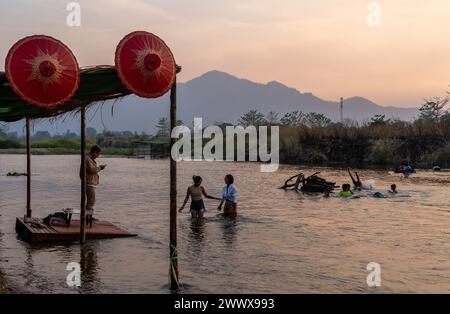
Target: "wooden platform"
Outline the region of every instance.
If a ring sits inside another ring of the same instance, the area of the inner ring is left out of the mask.
[[[25,223],[23,218],[16,218],[16,232],[21,236],[23,240],[29,243],[67,242],[79,241],[80,237],[80,220],[72,220],[70,227],[65,227],[49,226],[43,223],[43,220],[38,218],[32,218],[32,221]],[[126,230],[106,221],[95,221],[92,228],[86,227],[86,240],[131,237],[136,236],[136,234],[131,234]]]

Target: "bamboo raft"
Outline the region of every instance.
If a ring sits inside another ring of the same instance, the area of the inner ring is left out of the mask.
[[[72,220],[70,226],[63,227],[57,226],[50,226],[44,223],[42,219],[32,217],[30,222],[24,222],[24,218],[16,218],[16,231],[21,237],[25,241],[32,244],[37,243],[64,242],[72,242],[79,241],[80,237],[80,220]],[[91,228],[86,228],[86,238],[91,240],[98,239],[105,239],[131,237],[138,236],[133,234],[124,229],[106,221],[96,221]]]

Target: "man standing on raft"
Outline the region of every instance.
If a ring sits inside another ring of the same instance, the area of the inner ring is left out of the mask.
[[[96,188],[99,183],[99,172],[105,169],[106,165],[97,166],[96,160],[99,156],[101,152],[101,148],[95,144],[91,149],[89,154],[86,157],[86,198],[87,200],[86,205],[87,223],[92,227],[94,209],[96,200]],[[80,170],[80,179],[81,177],[81,168]]]

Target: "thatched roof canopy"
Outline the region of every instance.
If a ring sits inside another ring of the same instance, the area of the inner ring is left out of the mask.
[[[131,94],[122,84],[117,75],[116,69],[112,66],[99,66],[82,69],[80,73],[80,83],[78,91],[70,101],[61,106],[51,109],[39,108],[28,104],[16,95],[12,90],[3,72],[0,72],[0,121],[9,122],[19,121],[27,116],[32,119],[55,117],[62,114],[77,110],[82,106],[86,106],[94,102],[119,98]]]

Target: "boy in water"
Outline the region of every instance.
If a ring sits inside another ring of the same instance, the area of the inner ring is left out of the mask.
[[[391,188],[388,192],[392,194],[396,194],[399,192],[395,189],[397,188],[396,184],[392,184],[391,187]]]
[[[351,190],[351,185],[349,184],[343,184],[342,186],[342,190],[339,194],[339,197],[346,198],[353,196],[353,192]]]
[[[350,170],[350,168],[348,168],[348,172],[350,177],[352,181],[354,186],[354,190],[357,191],[361,191],[362,187],[362,183],[357,172],[355,172],[356,180],[353,176]]]

